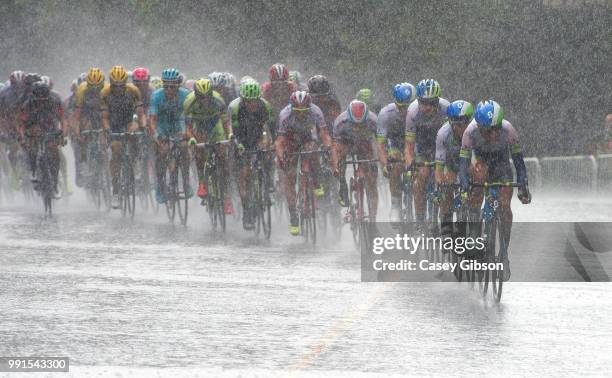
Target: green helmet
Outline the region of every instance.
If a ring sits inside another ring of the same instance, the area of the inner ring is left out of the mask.
[[[369,104],[370,101],[372,96],[372,92],[370,89],[366,88],[362,88],[357,92],[356,99],[363,102],[367,104]]]
[[[158,89],[162,88],[163,84],[163,83],[160,77],[156,76],[150,78],[150,84],[154,89]]]
[[[252,99],[259,99],[261,96],[261,88],[258,82],[249,80],[245,82],[240,85],[240,97],[247,100]]]

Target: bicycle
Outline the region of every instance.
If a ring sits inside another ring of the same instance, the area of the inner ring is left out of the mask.
[[[87,150],[86,154],[89,171],[91,175],[85,185],[86,190],[89,197],[92,201],[97,210],[101,209],[103,202],[107,211],[111,208],[110,176],[108,170],[108,160],[105,152],[106,148],[103,144],[100,138],[102,133],[106,133],[104,129],[91,129],[81,131],[81,136],[91,138],[87,146]]]
[[[173,224],[178,211],[180,223],[186,227],[188,215],[188,203],[189,197],[185,191],[189,184],[188,177],[189,173],[188,168],[186,173],[182,164],[182,155],[180,143],[186,140],[184,137],[167,136],[160,138],[161,141],[169,144],[169,148],[166,157],[166,174],[162,176],[162,182],[158,183],[166,198],[166,211],[169,219]]]
[[[413,195],[412,189],[413,187],[413,171],[409,171],[403,170],[400,177],[401,200],[400,203],[401,208],[400,215],[400,220],[405,224],[414,222]],[[399,159],[389,158],[388,163],[390,167],[390,171],[392,170],[394,164],[404,164],[404,159]]]
[[[51,131],[43,132],[42,136],[36,138],[36,173],[34,183],[34,188],[42,198],[45,211],[45,217],[52,217],[53,200],[56,199],[56,193],[58,182],[58,173],[56,168],[59,168],[59,158],[52,155],[48,145],[61,138],[62,130],[53,130]],[[57,167],[52,166],[54,161]]]
[[[364,236],[362,231],[365,223],[370,218],[366,215],[365,194],[365,174],[361,168],[362,164],[375,164],[379,161],[376,159],[365,159],[359,160],[354,153],[350,160],[341,163],[346,166],[350,165],[353,169],[353,175],[350,179],[349,187],[350,191],[348,198],[348,210],[344,217],[345,223],[349,223],[353,236],[356,247],[360,250]]]
[[[249,202],[254,213],[255,225],[255,232],[257,236],[262,232],[266,239],[269,239],[271,235],[271,209],[272,203],[271,194],[269,190],[270,186],[270,176],[271,172],[266,172],[266,163],[267,155],[274,152],[274,149],[260,149],[248,152],[252,157],[250,162],[251,166],[251,180],[252,182]]]
[[[130,151],[130,141],[129,139],[133,137],[138,138],[143,136],[145,132],[140,131],[132,132],[111,133],[111,140],[122,140],[122,151],[121,166],[119,178],[120,182],[119,202],[123,218],[128,214],[132,220],[135,215],[136,189],[134,171],[134,163]]]
[[[159,209],[159,205],[155,199],[153,193],[155,178],[154,151],[154,139],[145,136],[142,141],[142,152],[140,158],[140,177],[136,179],[136,187],[141,207],[145,212],[150,208],[152,209],[154,214],[157,214]]]
[[[212,224],[214,229],[220,228],[222,232],[226,232],[226,215],[224,210],[224,206],[226,194],[226,189],[223,184],[224,181],[222,176],[223,172],[219,169],[219,158],[216,151],[216,146],[228,144],[231,140],[224,140],[216,142],[210,142],[191,144],[197,148],[202,148],[207,150],[207,155],[206,164],[204,168],[205,178],[205,182],[208,192],[206,198],[202,200],[202,204],[206,206]]]
[[[289,154],[298,157],[297,166],[296,183],[297,189],[296,208],[299,220],[300,230],[301,234],[315,245],[317,236],[316,206],[314,192],[314,179],[310,159],[304,159],[305,156],[310,156],[314,154],[319,154],[325,151],[318,149],[316,150],[302,151]]]
[[[501,230],[501,215],[498,211],[500,204],[498,198],[498,188],[509,187],[520,187],[521,185],[517,183],[491,182],[493,183],[484,182],[486,183],[471,183],[471,188],[478,187],[484,188],[484,203],[479,221],[481,228],[485,246],[484,254],[479,259],[487,265],[491,263],[497,264],[502,262],[502,255],[507,255],[509,240],[505,240]],[[504,279],[504,272],[497,269],[478,270],[477,276],[480,286],[481,293],[484,298],[487,294],[488,288],[490,283],[492,296],[497,302],[501,302],[502,291]]]

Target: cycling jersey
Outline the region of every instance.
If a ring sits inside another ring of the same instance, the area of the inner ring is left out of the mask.
[[[31,98],[26,101],[21,108],[20,117],[26,130],[34,126],[37,126],[46,131],[56,130],[60,122],[64,116],[64,109],[61,97],[58,93],[52,91],[48,99],[42,101]]]
[[[338,117],[341,112],[341,107],[339,102],[335,94],[331,93],[325,95],[311,95],[313,104],[317,105],[322,111],[327,125],[330,129],[333,128],[334,121]]]
[[[0,115],[5,122],[9,122],[8,123],[10,127],[13,123],[14,117],[16,117],[19,110],[19,106],[21,105],[20,100],[23,93],[23,89],[18,88],[14,86],[4,86],[0,91]]]
[[[116,93],[113,91],[111,86],[105,86],[100,94],[101,98],[100,107],[102,111],[108,111],[109,115],[109,121],[112,132],[123,132],[127,131],[127,127],[132,121],[137,107],[142,106],[141,96],[139,90],[132,84],[128,83],[123,91]]]
[[[102,123],[100,111],[101,107],[101,91],[109,85],[107,84],[102,88],[89,86],[85,81],[79,85],[76,94],[75,108],[80,108],[81,114],[81,124],[89,122],[92,129],[98,129],[102,128]]]
[[[378,141],[382,142],[386,142],[389,149],[398,149],[403,152],[405,131],[405,117],[403,116],[395,103],[390,103],[381,110],[378,117],[376,136]]]
[[[210,131],[218,124],[222,124],[227,118],[226,105],[223,99],[219,93],[213,90],[212,99],[204,106],[197,98],[194,92],[192,92],[187,96],[183,106],[184,116],[193,123],[194,129],[200,129],[206,132]]]
[[[247,150],[254,150],[263,133],[275,120],[272,107],[269,102],[264,99],[260,99],[260,104],[256,110],[252,112],[248,111],[243,103],[241,98],[237,98],[230,103],[228,107],[228,116],[231,120],[233,132],[238,142],[244,146]]]
[[[487,166],[488,170],[489,180],[494,181],[505,180],[510,182],[513,178],[513,173],[509,161],[511,153],[514,161],[516,156],[520,154],[520,159],[522,162],[522,155],[517,133],[511,123],[506,120],[502,120],[502,127],[493,141],[487,141],[483,136],[475,120],[472,120],[463,134],[460,155],[461,159],[470,160],[473,152],[476,158],[484,162]],[[519,180],[526,176],[520,167],[516,167]],[[465,170],[462,164],[461,171]],[[515,166],[519,163],[515,161]]]
[[[416,155],[418,160],[430,161],[434,161],[436,140],[437,133],[446,120],[447,109],[450,103],[445,99],[440,97],[438,106],[432,115],[427,115],[420,111],[418,100],[413,101],[409,106],[407,111],[405,128],[405,137],[407,141],[416,141],[415,149]]]
[[[262,97],[268,101],[274,110],[275,117],[277,116],[284,107],[288,105],[291,94],[297,90],[296,84],[292,81],[277,81],[273,82],[267,82],[262,85]]]
[[[149,110],[149,114],[157,116],[157,136],[169,136],[174,135],[179,132],[184,132],[184,128],[183,105],[189,92],[186,88],[178,87],[176,96],[171,99],[167,99],[163,88],[158,89],[153,92],[151,100],[151,104]]]
[[[449,122],[446,122],[438,132],[436,140],[436,148],[435,161],[437,165],[446,166],[447,169],[453,172],[458,172],[459,168],[459,156],[461,148],[461,138],[456,138],[452,128]]]
[[[327,127],[321,109],[312,103],[308,112],[303,119],[299,119],[294,111],[292,111],[292,106],[288,105],[281,111],[278,122],[277,135],[286,135],[290,143],[294,143],[300,145],[312,141],[319,141],[319,133]]]
[[[376,134],[377,126],[377,117],[373,112],[369,111],[365,124],[356,124],[350,121],[349,116],[346,110],[337,117],[334,123],[333,130],[333,139],[338,142],[349,145],[362,144],[365,142],[369,142],[373,141]]]

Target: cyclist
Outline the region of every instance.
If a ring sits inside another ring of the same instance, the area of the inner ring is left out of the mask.
[[[1,133],[6,142],[8,149],[8,157],[11,168],[11,187],[15,190],[19,190],[20,186],[20,181],[18,173],[18,163],[19,145],[18,140],[19,132],[18,128],[19,124],[19,114],[20,100],[25,89],[24,81],[26,74],[24,71],[17,70],[10,74],[8,84],[0,92],[0,111]]]
[[[382,107],[380,103],[376,101],[376,97],[371,89],[367,88],[361,88],[357,93],[355,98],[367,104],[371,111],[378,115]]]
[[[231,93],[230,89],[228,86],[228,77],[225,73],[221,72],[211,72],[208,76],[212,84],[213,90],[220,94],[226,104],[228,104],[236,98],[235,93]]]
[[[435,192],[436,201],[440,202],[441,232],[442,235],[450,234],[452,230],[453,215],[452,211],[453,201],[453,189],[450,185],[440,189],[439,184],[455,184],[457,181],[457,173],[459,170],[459,160],[462,136],[468,125],[472,119],[474,112],[473,105],[469,102],[462,100],[456,100],[450,104],[447,110],[448,120],[437,133],[436,143],[435,164],[435,180],[438,187]]]
[[[138,88],[141,96],[143,107],[143,112],[146,118],[146,115],[150,106],[151,96],[153,92],[154,88],[150,84],[150,74],[148,69],[143,67],[136,67],[132,72],[132,84]]]
[[[228,72],[224,72],[223,75],[225,79],[225,87],[224,91],[225,97],[223,97],[228,99],[227,104],[233,100],[238,97],[238,93],[236,89],[236,85],[235,78],[232,74]]]
[[[270,103],[274,111],[275,119],[278,119],[279,112],[288,105],[291,94],[297,90],[297,86],[293,81],[289,81],[289,72],[286,66],[280,63],[274,63],[269,69],[269,82],[264,83],[262,86],[262,97]],[[275,137],[275,124],[272,128],[273,138]]]
[[[378,115],[377,134],[379,157],[384,176],[389,178],[389,185],[391,196],[391,221],[396,222],[400,220],[401,206],[401,176],[403,168],[403,164],[398,163],[388,164],[388,157],[397,161],[403,160],[405,126],[405,122],[408,106],[416,98],[415,89],[410,83],[401,83],[395,85],[393,89],[393,95],[394,101],[383,108]]]
[[[208,78],[197,80],[194,85],[194,91],[188,95],[183,105],[184,113],[186,120],[187,134],[190,138],[190,144],[209,142],[218,142],[226,140],[232,137],[227,114],[227,108],[220,94],[212,89],[212,83]],[[204,169],[206,165],[207,155],[203,149],[197,149],[195,155],[199,183],[197,197],[205,198],[208,193],[205,183]],[[221,184],[224,188],[228,188],[229,171],[227,161],[227,152],[224,145],[217,145],[214,147],[219,158],[219,167],[223,180]],[[224,205],[225,214],[233,214],[233,209],[231,198],[226,190],[227,195]]]
[[[418,167],[414,188],[414,198],[415,214],[417,231],[422,231],[423,223],[425,219],[426,197],[427,183],[430,176],[430,168],[423,163],[433,163],[435,159],[436,136],[446,119],[449,102],[445,99],[440,97],[441,91],[439,83],[433,79],[426,79],[419,82],[416,87],[417,100],[412,102],[408,108],[406,117],[405,148],[405,163],[407,171],[412,171],[413,163]]]
[[[334,122],[341,112],[341,106],[339,101],[334,93],[328,80],[324,75],[315,75],[308,80],[307,84],[309,93],[311,94],[312,102],[322,110],[328,128],[330,131],[333,127]]]
[[[246,152],[269,148],[271,144],[270,126],[274,121],[273,109],[269,103],[261,97],[261,87],[255,80],[244,82],[240,87],[240,97],[231,102],[228,107],[228,117],[231,121],[231,130],[235,137],[237,146],[238,182],[238,186],[243,212],[243,228],[251,231],[254,227],[254,219],[251,206],[248,202],[249,187],[251,171],[249,156]]]
[[[289,232],[294,236],[299,234],[299,222],[296,210],[296,178],[297,156],[290,156],[294,152],[315,150],[321,145],[328,151],[331,147],[331,139],[321,110],[313,104],[310,94],[304,91],[295,91],[290,98],[290,104],[282,110],[279,116],[276,143],[276,155],[279,166],[285,174],[281,175],[283,187],[287,200],[290,219]],[[324,189],[321,180],[317,177],[320,171],[319,154],[308,155],[315,180],[319,185],[315,183],[314,194],[318,197],[324,196]]]
[[[88,144],[90,139],[81,137],[81,132],[85,130],[98,130],[102,128],[102,116],[100,111],[101,105],[101,92],[104,86],[105,75],[99,68],[91,68],[87,73],[85,81],[80,84],[77,90],[75,103],[74,118],[75,125],[79,139],[79,145],[80,157],[76,166],[76,183],[80,188],[83,184],[83,176],[88,176],[90,173],[86,164]]]
[[[163,85],[162,89],[158,89],[153,93],[149,110],[150,122],[150,134],[157,136],[156,149],[156,171],[157,175],[156,200],[161,204],[167,201],[165,194],[166,190],[164,177],[166,172],[166,159],[169,149],[168,137],[185,137],[185,132],[184,121],[182,109],[186,98],[189,93],[187,89],[180,86],[180,75],[179,71],[173,68],[163,70],[161,78]],[[193,196],[193,191],[189,184],[189,157],[186,143],[181,142],[179,146],[181,154],[181,162],[183,171],[186,176],[185,196],[189,197]]]
[[[132,83],[127,83],[128,79],[128,72],[121,66],[114,66],[109,73],[109,77],[110,85],[103,88],[101,95],[101,106],[103,126],[105,130],[114,133],[132,132],[137,130],[137,127],[144,130],[144,116],[141,95],[138,89]],[[111,137],[111,154],[110,167],[112,187],[112,194],[111,207],[115,208],[119,208],[119,178],[123,156],[123,139]],[[130,138],[129,142],[130,155],[133,160],[130,162],[133,166],[136,161],[138,154],[138,144],[136,139]],[[133,116],[135,113],[138,117],[138,124],[135,128],[133,124]]]
[[[477,182],[512,182],[513,174],[509,160],[510,155],[516,170],[517,181],[520,185],[518,192],[518,198],[524,204],[531,203],[531,195],[529,191],[527,171],[516,130],[509,121],[505,120],[503,110],[499,104],[491,99],[477,104],[474,120],[469,124],[463,135],[459,163],[459,175],[462,192],[462,200],[467,200],[470,186],[469,171],[473,153],[477,161],[472,165],[472,181]],[[500,188],[501,233],[506,241],[510,240],[513,215],[510,207],[513,188],[508,186]],[[469,197],[470,219],[479,219],[479,212],[483,199],[483,188],[473,188]],[[508,280],[510,276],[509,260],[507,250],[500,251],[504,268],[504,280]]]
[[[53,160],[50,165],[53,171],[52,173],[53,185],[56,195],[59,195],[57,185],[57,181],[60,165],[59,149],[58,144],[64,145],[63,136],[66,133],[63,104],[59,95],[52,93],[48,85],[42,82],[34,82],[32,86],[31,96],[23,103],[21,110],[19,131],[20,135],[20,139],[28,156],[31,173],[32,181],[36,182],[37,157],[39,140],[46,133],[57,131],[61,131],[59,143],[55,140],[49,140],[49,148]]]
[[[163,83],[160,77],[156,76],[152,76],[150,80],[150,84],[153,89],[153,90],[160,89],[163,87]]]
[[[303,82],[302,74],[298,71],[289,71],[288,81],[293,81],[296,85],[299,91],[307,91],[308,89],[307,85]]]
[[[349,103],[348,109],[339,115],[334,124],[333,131],[332,164],[332,170],[340,182],[339,202],[342,207],[348,207],[348,189],[345,177],[345,169],[339,165],[345,160],[347,154],[355,154],[358,160],[373,159],[375,156],[374,146],[376,131],[377,117],[373,112],[369,111],[367,106],[363,101],[354,100]],[[377,181],[377,170],[375,166],[368,164],[364,164],[360,167],[365,175],[366,192],[368,200],[369,214],[371,223],[376,221],[378,200]]]

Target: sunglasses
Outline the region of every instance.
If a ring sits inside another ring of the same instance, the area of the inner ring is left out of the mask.
[[[419,99],[418,102],[419,104],[424,105],[437,106],[439,102],[439,99]]]

